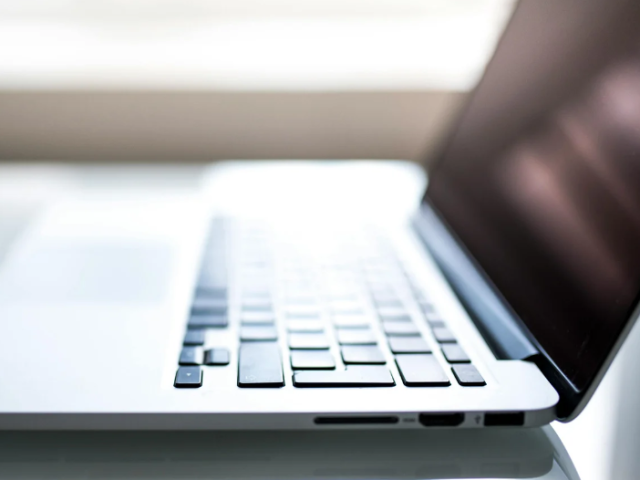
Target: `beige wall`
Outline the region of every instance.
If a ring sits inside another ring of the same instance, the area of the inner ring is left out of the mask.
[[[0,160],[127,161],[207,161],[219,159],[267,158],[382,158],[421,159],[437,142],[463,98],[463,93],[450,91],[306,92],[122,91],[62,91],[0,91]]]

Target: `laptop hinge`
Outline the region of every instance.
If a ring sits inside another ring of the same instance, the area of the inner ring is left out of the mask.
[[[438,264],[450,284],[497,358],[526,360],[535,358],[539,352],[520,326],[520,321],[500,297],[459,241],[454,236],[432,206],[425,201],[413,221],[415,230]]]

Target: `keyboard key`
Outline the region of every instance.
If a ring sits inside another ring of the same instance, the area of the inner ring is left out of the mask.
[[[457,344],[443,344],[441,348],[444,355],[446,359],[449,363],[469,363],[470,359],[461,347]]]
[[[431,350],[424,339],[420,337],[403,337],[399,336],[397,337],[389,337],[388,341],[391,351],[396,354],[409,353],[431,353]]]
[[[317,304],[318,300],[316,296],[312,294],[307,295],[303,294],[287,294],[285,297],[285,301],[287,305],[294,306],[311,306]]]
[[[399,298],[395,297],[384,298],[380,297],[374,297],[374,302],[377,308],[381,309],[390,308],[401,308],[403,305],[402,301]]]
[[[435,328],[441,328],[446,327],[446,326],[445,322],[439,319],[434,319],[432,320],[427,320],[427,324],[428,323],[430,327]]]
[[[332,301],[354,301],[358,299],[359,295],[358,293],[349,291],[350,292],[342,291],[338,291],[332,290],[326,292],[326,296]]]
[[[330,306],[331,312],[335,314],[362,314],[363,312],[362,305],[357,301],[333,301]]]
[[[240,340],[244,342],[250,342],[273,341],[277,340],[278,336],[275,328],[271,326],[242,326],[240,330]]]
[[[294,333],[322,333],[324,330],[324,325],[322,321],[310,319],[299,320],[287,320],[287,331]]]
[[[436,340],[440,343],[455,343],[456,339],[452,333],[448,328],[444,327],[437,327],[432,329],[433,334]]]
[[[293,349],[310,350],[318,350],[329,349],[330,346],[328,338],[323,333],[291,333],[289,336],[289,348]]]
[[[189,320],[188,325],[189,329],[216,328],[222,328],[227,327],[228,323],[227,315],[204,315],[199,314],[197,315],[192,315]]]
[[[450,386],[450,381],[435,357],[429,354],[405,354],[396,356],[396,363],[400,372],[404,384],[408,386]]]
[[[390,387],[395,385],[392,375],[386,367],[374,366],[350,366],[345,370],[323,371],[296,371],[293,375],[293,382],[294,386],[299,388],[304,387]]]
[[[245,299],[250,303],[259,299],[265,301],[271,298],[271,292],[266,288],[261,288],[257,287],[253,288],[246,288],[246,287],[242,289],[242,295],[243,299]]]
[[[190,346],[199,346],[204,344],[205,340],[205,331],[201,329],[196,330],[188,330],[185,335],[183,342],[183,345]]]
[[[392,321],[390,322],[383,322],[383,328],[387,336],[419,336],[420,332],[414,323],[410,322],[400,322]]]
[[[411,321],[411,317],[408,313],[404,308],[378,308],[378,315],[382,321]]]
[[[385,364],[386,360],[381,350],[376,346],[341,346],[341,352],[344,364]]]
[[[180,367],[177,372],[174,382],[174,386],[177,388],[197,388],[202,386],[202,371],[200,367],[190,366]]]
[[[359,328],[368,327],[371,323],[371,318],[365,315],[356,315],[342,314],[340,315],[333,315],[332,320],[334,325],[338,328]]]
[[[273,325],[275,321],[275,316],[273,312],[269,311],[255,311],[250,312],[242,312],[241,317],[241,321],[242,325]]]
[[[225,290],[227,287],[227,282],[226,275],[221,272],[216,273],[208,272],[201,272],[198,281],[198,291],[203,290]]]
[[[243,300],[242,305],[242,312],[258,312],[271,311],[273,310],[273,306],[270,300],[266,299],[249,299]]]
[[[423,298],[420,298],[417,294],[418,298],[418,302],[421,308],[425,314],[428,314],[435,313],[435,307],[430,301]]]
[[[225,348],[214,348],[205,351],[204,365],[228,365],[230,362],[230,355],[229,351]]]
[[[279,348],[276,343],[262,342],[257,342],[253,343],[244,343],[240,345],[238,363],[238,387],[279,387],[284,386],[284,377]]]
[[[227,314],[227,303],[226,299],[206,298],[195,298],[192,305],[191,311],[195,314]]]
[[[369,329],[339,329],[337,332],[337,336],[338,342],[342,345],[373,345],[377,344],[377,340],[373,332]]]
[[[335,369],[335,362],[333,357],[329,351],[307,351],[301,350],[299,351],[292,351],[290,356],[291,366],[294,369]]]
[[[201,286],[196,287],[196,298],[226,299],[227,297],[227,288],[209,288]]]
[[[453,372],[460,385],[465,386],[483,386],[487,384],[475,366],[468,364],[465,365],[456,365],[452,367]]]
[[[435,311],[433,312],[425,312],[424,315],[425,319],[431,324],[433,322],[440,322],[444,323],[441,316],[437,313]]]
[[[317,306],[313,305],[288,305],[285,309],[285,315],[290,318],[319,318],[320,312]]]
[[[223,275],[217,275],[201,274],[198,280],[197,285],[197,292],[212,291],[226,291],[227,286],[227,282]]]
[[[202,362],[202,355],[203,357],[202,349],[198,347],[184,347],[181,352],[179,359],[179,365],[200,365]]]

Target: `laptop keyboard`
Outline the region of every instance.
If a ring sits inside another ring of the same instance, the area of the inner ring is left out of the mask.
[[[394,387],[399,381],[409,387],[446,387],[451,385],[450,377],[463,387],[485,386],[484,380],[425,294],[417,287],[383,238],[371,231],[347,229],[331,232],[312,232],[302,227],[288,231],[271,231],[268,227],[235,219],[217,218],[212,221],[205,248],[174,384],[175,388],[197,388],[203,385],[203,370],[210,368],[232,368],[231,356],[237,354],[237,385],[241,388],[294,386],[300,388],[345,387]],[[229,329],[231,317],[238,333],[237,350],[221,347],[207,348],[208,333]],[[424,336],[408,306],[413,303],[420,307],[422,326],[428,326],[432,337]],[[395,362],[401,378],[395,380],[388,366],[391,361]],[[284,362],[288,362],[293,372],[292,378],[285,378]],[[432,353],[437,349],[441,350],[446,363]]]

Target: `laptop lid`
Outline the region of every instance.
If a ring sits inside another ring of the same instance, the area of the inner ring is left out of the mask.
[[[634,320],[640,292],[640,2],[623,0],[522,0],[517,7],[489,65],[432,170],[425,202],[459,242],[524,334],[539,351],[533,357],[562,396],[557,415],[568,420],[578,414],[597,385]]]

